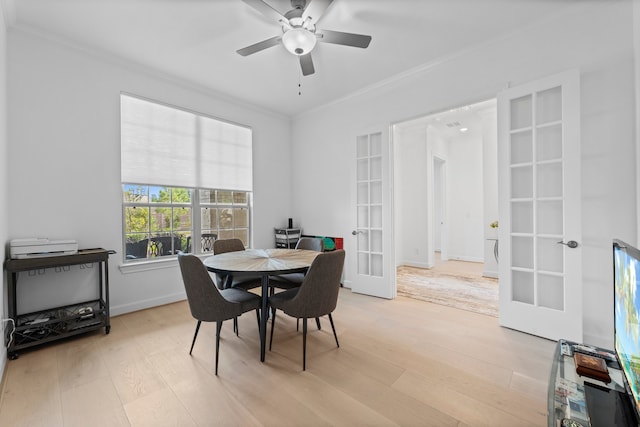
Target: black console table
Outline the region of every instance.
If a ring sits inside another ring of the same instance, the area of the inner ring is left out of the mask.
[[[15,329],[8,325],[6,329],[5,343],[8,357],[12,359],[18,358],[18,351],[23,349],[94,330],[104,327],[107,335],[110,331],[108,259],[114,251],[99,248],[78,250],[77,254],[6,260],[4,266],[7,272],[8,288],[8,315],[15,323]],[[99,267],[98,276],[99,295],[98,299],[83,302],[70,305],[55,307],[36,312],[24,314],[18,314],[16,290],[18,276],[18,272],[96,263]]]

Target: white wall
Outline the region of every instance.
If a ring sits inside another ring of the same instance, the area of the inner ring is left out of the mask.
[[[254,246],[273,247],[273,227],[282,225],[291,214],[291,170],[276,165],[288,165],[291,141],[289,119],[226,99],[221,96],[110,58],[48,41],[27,33],[9,32],[8,80],[9,158],[8,234],[2,227],[3,240],[37,236],[59,239],[76,239],[81,248],[100,247],[119,251],[110,260],[111,306],[113,315],[185,298],[184,290],[175,260],[169,268],[135,273],[123,274],[118,267],[122,262],[122,237],[120,170],[120,127],[119,94],[123,91],[253,127],[254,141]],[[51,304],[51,300],[44,296],[42,286],[21,276],[21,312]],[[58,273],[48,271],[47,275],[60,286],[66,286]],[[76,289],[74,297],[80,298],[84,290]]]
[[[3,3],[0,1],[0,204],[3,208],[0,208],[0,260],[4,260],[6,255],[6,248],[4,243],[8,238],[8,216],[7,211],[4,207],[8,205],[8,166],[9,164],[7,152],[8,141],[7,126],[7,66],[7,37],[5,19],[6,12],[3,8]],[[3,269],[2,278],[2,289],[0,293],[0,319],[6,318],[7,317],[6,300],[6,275]],[[0,355],[0,378],[2,378],[6,362],[6,358],[3,351]],[[5,324],[0,320],[0,335],[2,340],[2,346],[4,346],[4,336]]]
[[[449,60],[428,66],[412,75],[299,116],[293,122],[293,162],[296,181],[293,186],[294,216],[304,219],[306,230],[345,237],[348,264],[352,265],[354,244],[350,234],[355,222],[351,199],[351,171],[354,166],[354,137],[362,130],[376,129],[385,132],[391,123],[494,97],[504,86],[519,84],[576,67],[581,71],[581,100],[583,241],[582,246],[584,295],[583,302],[585,341],[611,347],[613,334],[610,247],[612,237],[635,239],[636,233],[634,114],[634,95],[632,5],[629,0],[617,2],[570,2],[564,12],[533,27],[524,28],[508,37],[453,56]],[[351,269],[347,268],[345,281],[352,280]],[[324,173],[327,165],[331,165],[331,174]]]
[[[428,178],[426,164],[427,160],[426,125],[408,127],[401,127],[394,136],[394,162],[396,166],[394,170],[395,181],[394,179],[396,264],[420,267],[429,267],[427,258],[428,242],[428,221],[427,208],[429,204],[427,188]]]

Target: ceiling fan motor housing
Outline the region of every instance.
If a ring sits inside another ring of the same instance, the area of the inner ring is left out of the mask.
[[[304,10],[305,7],[307,2],[306,0],[291,0],[291,5],[293,9],[297,9]]]

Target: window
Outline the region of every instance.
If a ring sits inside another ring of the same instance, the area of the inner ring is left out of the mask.
[[[123,241],[125,261],[171,256],[180,252],[204,253],[212,251],[213,240],[225,238],[240,238],[247,247],[251,244],[252,152],[251,129],[202,115],[126,95],[121,95],[123,223]]]

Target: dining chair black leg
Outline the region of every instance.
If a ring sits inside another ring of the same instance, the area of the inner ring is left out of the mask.
[[[216,324],[216,345],[215,366],[215,374],[217,377],[218,371],[218,364],[219,348],[220,334],[223,321],[217,321]]]
[[[334,325],[333,318],[332,320],[332,316],[329,312],[328,316],[330,321],[334,336],[337,346],[338,347],[340,347],[339,344],[336,332]]]
[[[201,325],[201,321],[198,321],[196,327],[192,343],[189,353],[191,355],[196,339],[197,335],[198,335],[199,329]]]
[[[257,320],[258,326],[258,332],[260,328],[260,310],[258,309],[256,309]]]
[[[275,325],[276,311],[277,310],[273,309],[271,310],[272,316],[271,329],[269,346],[269,350],[270,352],[272,348],[272,344],[274,329]]]
[[[303,371],[307,370],[306,369],[306,345],[307,325],[307,318],[303,318]]]
[[[321,330],[321,327],[320,320],[317,316],[315,319],[316,321],[317,329],[320,330]]]
[[[234,325],[234,331],[236,334],[236,336],[239,336],[238,322],[238,318],[236,317],[233,318],[234,322],[233,327]]]

